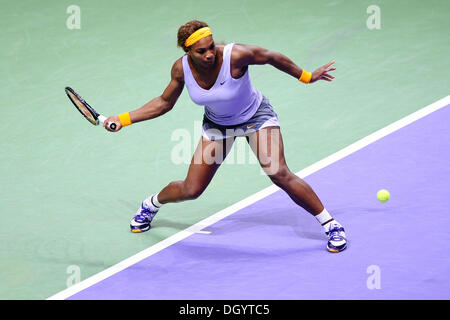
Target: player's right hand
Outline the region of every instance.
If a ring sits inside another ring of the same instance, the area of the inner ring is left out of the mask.
[[[111,116],[106,119],[104,123],[104,128],[109,131],[111,132],[115,132],[119,131],[122,127],[122,125],[118,116]],[[113,122],[116,126],[116,128],[115,130],[111,130],[110,128],[110,124],[112,124]]]

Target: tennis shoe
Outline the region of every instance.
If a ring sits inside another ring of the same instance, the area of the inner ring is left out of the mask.
[[[328,237],[327,249],[330,252],[336,253],[345,250],[347,246],[347,242],[344,228],[338,223],[332,222],[330,224],[329,231],[327,232],[326,233]]]
[[[155,206],[147,207],[146,207],[143,202],[140,207],[130,223],[131,232],[135,233],[139,233],[147,231],[150,229],[152,220],[158,211],[158,208],[154,207]]]

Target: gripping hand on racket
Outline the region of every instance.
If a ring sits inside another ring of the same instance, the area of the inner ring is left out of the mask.
[[[110,116],[112,117],[108,117],[104,122],[104,125],[103,125],[105,129],[111,132],[115,132],[119,131],[122,127],[122,125],[118,116]],[[115,130],[111,129],[110,123],[111,125],[113,122],[116,126]]]
[[[312,74],[311,78],[310,83],[316,82],[318,80],[323,80],[331,82],[334,77],[327,72],[332,71],[336,70],[336,68],[330,66],[335,63],[335,59],[327,64],[315,70]]]

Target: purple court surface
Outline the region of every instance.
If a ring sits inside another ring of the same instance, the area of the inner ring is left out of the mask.
[[[212,233],[195,234],[73,295],[68,299],[117,299],[190,300],[204,299],[219,300],[254,300],[372,299],[450,299],[450,105],[417,121],[306,177],[306,181],[310,184],[337,221],[344,225],[349,242],[348,250],[337,254],[327,252],[325,234],[314,218],[293,203],[283,191],[278,191],[204,229]],[[377,201],[376,194],[379,189],[389,189],[391,197],[387,203]]]

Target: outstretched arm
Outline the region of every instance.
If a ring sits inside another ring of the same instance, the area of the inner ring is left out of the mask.
[[[256,46],[246,45],[238,44],[240,45],[236,45],[236,51],[237,55],[236,64],[238,67],[243,68],[249,65],[258,65],[269,64],[282,71],[298,79],[300,78],[303,72],[303,69],[296,65],[291,59],[280,53]],[[327,72],[337,70],[331,65],[335,62],[334,60],[312,72],[310,83],[320,80],[331,81],[335,78]]]
[[[155,118],[164,114],[172,109],[181,94],[184,87],[184,78],[180,59],[174,63],[171,72],[171,79],[169,84],[161,95],[148,102],[141,107],[133,111],[128,112],[130,122],[134,123]],[[113,116],[106,119],[104,126],[108,131],[119,131],[123,126],[119,116]],[[109,124],[113,122],[117,126],[116,130],[109,130]]]

